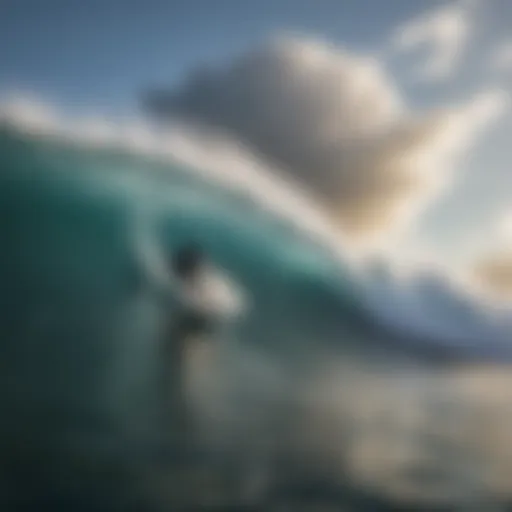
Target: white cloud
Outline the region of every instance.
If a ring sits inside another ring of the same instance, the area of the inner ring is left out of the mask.
[[[243,142],[272,167],[280,169],[307,186],[319,199],[345,233],[360,239],[404,227],[446,183],[456,159],[467,151],[478,133],[506,108],[508,97],[500,90],[484,90],[465,103],[424,113],[411,111],[392,79],[378,60],[358,56],[317,41],[293,39],[278,39],[239,58],[223,69],[203,71],[192,76],[181,89],[161,94],[153,107],[164,117],[178,115],[218,129]]]
[[[492,70],[500,73],[505,72],[512,71],[512,40],[503,42],[493,49],[492,53],[490,56],[490,63]]]
[[[425,13],[398,27],[392,35],[392,48],[399,53],[411,53],[424,48],[429,52],[426,60],[416,67],[413,72],[414,76],[419,80],[429,82],[441,81],[447,78],[454,72],[467,45],[471,31],[472,25],[471,13],[474,2],[460,1]]]

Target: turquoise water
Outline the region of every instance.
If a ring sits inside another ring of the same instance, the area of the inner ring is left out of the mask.
[[[2,326],[2,377],[8,421],[4,426],[5,444],[13,444],[20,436],[21,427],[40,449],[62,449],[62,439],[83,436],[120,453],[145,451],[154,443],[154,373],[159,320],[167,313],[154,292],[159,277],[151,259],[163,260],[175,246],[188,239],[199,241],[216,263],[223,266],[251,292],[252,314],[238,327],[241,343],[260,345],[273,350],[290,350],[290,344],[313,343],[307,332],[315,328],[291,302],[299,291],[311,298],[303,301],[303,312],[315,303],[318,326],[326,315],[335,315],[325,307],[334,299],[356,301],[348,287],[340,293],[331,277],[344,284],[345,278],[321,252],[312,249],[256,209],[238,198],[195,179],[182,168],[107,150],[94,151],[63,144],[55,140],[33,139],[6,130],[0,136],[2,167],[0,197],[3,219],[1,276],[3,304]],[[282,326],[294,319],[286,333]],[[121,442],[124,431],[128,439],[124,447]],[[19,456],[14,448],[13,460]]]
[[[0,276],[3,313],[0,320],[3,420],[0,424],[4,465],[10,499],[45,500],[77,510],[76,500],[93,499],[110,509],[131,510],[127,504],[119,505],[119,498],[152,467],[159,451],[155,373],[159,324],[169,313],[156,290],[164,281],[164,261],[174,248],[191,239],[200,243],[215,263],[226,269],[247,292],[251,306],[247,315],[226,334],[240,372],[230,382],[244,401],[258,392],[267,398],[277,389],[282,400],[287,386],[296,389],[304,374],[313,375],[324,362],[339,361],[340,369],[348,361],[370,364],[392,354],[391,365],[400,365],[405,355],[416,376],[424,370],[425,354],[417,351],[419,336],[408,346],[402,334],[393,336],[383,326],[355,272],[326,249],[263,210],[242,195],[202,180],[181,165],[110,149],[89,149],[54,139],[30,137],[6,129],[0,133],[0,206],[2,218]],[[249,389],[247,382],[252,378],[256,384]]]

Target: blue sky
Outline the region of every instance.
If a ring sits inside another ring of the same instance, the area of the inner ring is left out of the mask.
[[[101,102],[121,108],[130,108],[139,89],[153,83],[166,83],[181,78],[190,67],[202,62],[223,59],[278,31],[293,29],[315,34],[360,48],[371,48],[379,44],[396,22],[411,16],[419,8],[431,4],[432,0],[394,0],[387,2],[386,9],[379,9],[382,0],[340,2],[336,0],[305,1],[287,0],[266,0],[259,2],[240,0],[194,0],[184,1],[162,0],[45,0],[6,0],[0,6],[0,44],[3,56],[0,62],[0,81],[4,87],[12,85],[33,88],[66,102]],[[368,12],[376,9],[379,15],[369,17]]]
[[[86,0],[3,0],[0,5],[0,90],[14,89],[32,92],[71,111],[91,106],[107,113],[132,112],[137,110],[137,94],[149,85],[170,85],[178,82],[197,65],[227,60],[272,35],[284,31],[292,31],[329,40],[352,51],[377,54],[384,53],[392,32],[409,20],[451,3],[435,0],[262,0],[258,2],[241,0]],[[442,254],[457,254],[457,245],[462,239],[489,232],[489,225],[498,212],[512,206],[512,173],[509,167],[512,121],[509,114],[482,138],[457,171],[462,176],[457,186],[435,201],[419,222],[416,237],[424,245],[433,246]],[[460,66],[449,78],[434,83],[410,81],[409,70],[415,63],[416,55],[384,57],[388,68],[410,104],[424,108],[458,102],[467,95],[484,87],[498,85],[510,91],[512,80],[488,72],[486,66],[495,45],[512,36],[512,2],[508,0],[489,0],[481,3]]]

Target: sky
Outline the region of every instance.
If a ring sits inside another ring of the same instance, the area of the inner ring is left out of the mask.
[[[512,118],[507,102],[512,90],[512,2],[508,0],[264,0],[256,1],[236,0],[0,0],[0,92],[22,91],[78,114],[94,109],[108,115],[139,113],[139,95],[149,87],[164,87],[177,94],[180,112],[229,131],[280,166],[294,169],[292,173],[325,198],[326,207],[342,228],[357,240],[376,233],[396,250],[413,254],[425,252],[439,259],[466,263],[484,247],[502,252],[512,239],[501,227],[512,213],[512,173],[510,169]],[[220,90],[213,92],[193,72],[206,66],[214,68],[212,78]],[[245,98],[244,106],[233,113],[235,97]],[[199,91],[201,102],[190,96],[192,85]],[[264,79],[274,72],[286,83]],[[277,37],[288,37],[288,42],[271,42]],[[272,132],[272,142],[260,134]],[[229,73],[238,64],[242,72]],[[338,119],[348,119],[343,129]],[[303,118],[297,118],[296,111],[304,111]],[[304,120],[316,120],[309,127]]]
[[[0,5],[0,42],[3,54],[0,70],[2,84],[35,87],[67,101],[103,101],[124,107],[133,103],[133,95],[148,83],[178,80],[193,66],[203,61],[222,59],[247,47],[277,31],[293,29],[315,34],[362,48],[378,45],[395,23],[414,14],[418,7],[430,5],[431,0],[419,0],[416,7],[406,0],[393,0],[373,19],[368,19],[368,10],[380,5],[380,1],[361,2],[270,0],[259,2],[240,0],[220,0],[213,2],[205,0],[178,1],[168,0],[91,0],[84,2],[77,0],[4,0]]]

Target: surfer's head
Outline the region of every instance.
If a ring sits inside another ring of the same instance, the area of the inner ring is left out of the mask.
[[[185,279],[189,279],[194,277],[202,266],[205,258],[203,252],[200,247],[193,243],[190,243],[177,249],[174,253],[171,260],[172,271],[181,278]]]

